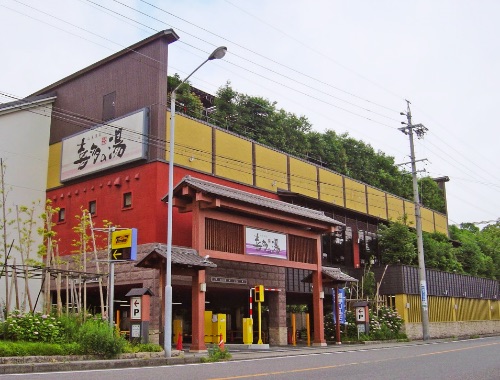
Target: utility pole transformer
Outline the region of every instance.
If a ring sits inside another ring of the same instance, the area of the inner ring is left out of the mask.
[[[413,133],[414,133],[421,139],[427,130],[427,128],[421,124],[413,125],[411,119],[410,101],[406,100],[407,104],[407,113],[401,112],[401,115],[406,115],[408,121],[400,123],[407,125],[398,129],[409,136],[411,157],[410,155],[412,172],[413,190],[415,210],[417,241],[419,273],[419,280],[421,300],[421,310],[423,341],[429,340],[429,327],[428,306],[427,293],[426,272],[424,254],[421,216],[420,201],[418,187],[416,164],[414,149]]]

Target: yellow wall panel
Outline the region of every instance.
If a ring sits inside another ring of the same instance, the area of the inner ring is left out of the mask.
[[[387,203],[388,219],[392,221],[402,220],[404,216],[404,203],[403,199],[397,197],[390,194],[387,194]]]
[[[215,175],[234,180],[242,183],[253,184],[252,157],[252,144],[251,142],[222,131],[216,129],[215,134],[215,151],[216,155],[215,160]]]
[[[406,200],[404,200],[405,208],[405,213],[407,217],[407,225],[414,228],[416,227],[415,208],[415,206],[413,202]]]
[[[422,207],[421,210],[422,230],[428,232],[432,233],[435,231],[434,224],[434,217],[433,213],[430,209]]]
[[[446,215],[434,212],[435,228],[436,232],[439,232],[448,235],[448,226],[447,219]]]
[[[298,193],[314,198],[318,198],[317,177],[317,170],[316,166],[294,158],[290,157],[290,191]]]
[[[62,186],[60,179],[61,161],[62,143],[61,142],[49,145],[48,171],[47,180],[47,189],[51,189],[57,187]]]
[[[383,219],[387,219],[387,206],[386,201],[385,192],[369,186],[367,186],[368,202],[368,214]]]
[[[347,178],[345,178],[346,207],[353,210],[365,213],[367,213],[366,194],[366,185]]]
[[[344,207],[344,194],[343,179],[341,175],[328,171],[324,169],[320,168],[319,171],[320,195],[320,199],[327,202],[343,207]]]
[[[212,172],[212,128],[206,125],[182,116],[176,114],[175,129],[175,138],[174,161],[177,165],[181,165],[187,167],[200,171],[210,173]],[[170,141],[170,113],[167,113],[167,140]],[[169,162],[169,144],[167,143],[165,159]]]
[[[278,189],[283,189],[288,190],[287,173],[287,156],[284,154],[262,146],[255,144],[255,158],[256,186],[269,190],[274,191]]]

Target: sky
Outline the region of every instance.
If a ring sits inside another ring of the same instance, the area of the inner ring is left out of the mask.
[[[500,171],[498,142],[500,135],[495,117],[500,85],[500,2],[493,0],[352,0],[348,1],[328,0],[185,0],[181,1],[129,0],[0,0],[0,29],[2,52],[0,62],[0,102],[8,102],[28,95],[161,30],[172,28],[181,38],[169,46],[169,75],[188,76],[217,46],[226,46],[228,51],[224,59],[207,63],[189,80],[193,86],[212,94],[228,82],[238,92],[267,99],[289,112],[306,117],[317,131],[333,130],[361,140],[403,164],[410,161],[409,138],[400,131],[409,100],[413,124],[423,124],[428,130],[424,137],[415,141],[418,176],[449,177],[450,181],[446,184],[449,224],[472,222],[481,227],[500,218]]]

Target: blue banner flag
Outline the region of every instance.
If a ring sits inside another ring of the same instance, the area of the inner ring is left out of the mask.
[[[339,317],[340,324],[346,324],[346,302],[345,289],[341,288],[342,289],[338,289],[338,297]],[[333,288],[332,295],[333,306],[333,310],[335,310],[335,288]],[[333,316],[334,323],[336,323],[336,314],[334,311]]]

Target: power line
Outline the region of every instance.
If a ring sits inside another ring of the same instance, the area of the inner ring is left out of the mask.
[[[266,55],[261,54],[242,45],[226,38],[198,25],[191,22],[174,14],[152,4],[144,0],[139,0],[142,2],[160,11],[170,15],[190,25],[200,29],[205,32],[209,33],[214,36],[222,39],[233,44],[238,47],[278,65],[287,69],[297,74],[299,74],[307,78],[315,81],[319,83],[335,89],[346,94],[374,105],[381,107],[394,112],[398,112],[398,111],[387,107],[354,94],[350,92],[328,83],[321,79],[312,76],[275,60]],[[122,3],[116,0],[112,0],[125,6],[127,6]],[[297,42],[301,42],[296,39],[293,39]],[[229,3],[234,6],[235,5],[226,0]],[[309,48],[311,48],[304,44],[303,45]],[[318,52],[313,49],[311,50]],[[284,34],[288,36],[285,32]],[[240,9],[242,8],[236,7]]]
[[[56,107],[51,107],[54,113],[53,117],[87,130],[98,125],[116,128],[113,124],[83,116],[73,112],[61,109]],[[252,163],[237,160],[233,157],[225,156],[219,154],[214,157],[220,159],[216,166],[234,170],[245,171],[253,175],[253,167],[269,171],[275,170],[262,166],[254,165]],[[127,140],[133,142],[142,142],[136,138],[142,137],[147,138],[151,146],[163,148],[168,141],[158,138],[153,138],[146,134],[133,131],[128,131],[129,135],[123,133],[122,137]],[[349,191],[353,193],[359,193],[363,198],[362,202],[355,199],[350,200],[351,203],[358,203],[367,206],[366,199],[367,194],[365,189],[361,190],[319,182],[317,178],[314,182],[314,187],[321,183],[326,184],[332,187],[337,187],[343,191]],[[296,174],[279,172],[279,174],[285,174],[288,178],[297,180],[292,185],[296,188],[302,189],[310,191],[310,187],[305,187],[296,182],[308,183],[312,180],[310,178],[301,176]],[[354,181],[364,186],[369,186],[369,187],[399,198],[397,195],[391,194],[384,190],[379,189],[334,171],[333,173]],[[192,147],[176,143],[179,155],[188,157],[192,156],[181,152],[182,149],[197,150]],[[199,150],[197,151],[211,158],[204,161],[212,164],[212,152]],[[46,117],[50,117],[45,113],[40,113],[30,109],[26,111]],[[301,161],[302,159],[283,152],[276,151]],[[385,198],[385,194],[380,195],[376,194],[370,194],[370,197],[381,197]],[[268,177],[255,175],[261,178],[275,180],[275,177]],[[8,97],[15,97],[0,91],[0,95]],[[335,196],[338,194],[329,193],[324,190],[323,195],[328,195]],[[387,206],[388,211],[400,212],[399,210],[393,209]],[[223,131],[240,138],[243,138],[235,133]],[[112,136],[112,132],[103,131],[103,133]],[[305,161],[313,166],[315,164]],[[399,199],[405,201],[409,201],[402,198]],[[15,98],[19,101],[24,99]],[[228,162],[225,164],[221,163],[224,161]],[[327,167],[323,169],[330,171]],[[40,107],[47,108],[47,106],[41,106]],[[249,143],[253,141],[248,139]]]
[[[282,73],[276,71],[266,66],[257,63],[232,52],[231,55],[239,58],[260,68],[298,84],[327,96],[334,98],[355,107],[360,108],[365,111],[397,122],[398,120],[381,114],[335,96],[326,92],[314,88],[306,83],[300,82],[295,78],[292,78]],[[392,129],[392,127],[382,123],[348,110],[344,108],[322,100],[314,96],[310,95],[291,86],[286,85],[282,83],[264,76],[256,72],[230,61],[226,61],[229,63],[253,74],[297,92],[335,107],[351,114],[379,124],[387,126]],[[175,27],[171,24],[167,23],[139,10],[115,0],[114,1],[145,16],[168,26]],[[182,29],[176,28],[184,33],[210,45],[215,46],[214,44]],[[287,65],[279,64],[310,79],[314,79],[306,74],[290,68]],[[126,17],[117,12],[116,12],[99,4],[102,8],[121,15],[121,16]],[[234,43],[225,38],[217,35],[215,35],[229,42]],[[254,54],[261,55],[251,50],[244,48]],[[93,4],[99,5],[90,0],[85,0]],[[277,63],[279,62],[269,59],[273,62]],[[158,8],[159,9],[169,14],[170,13]],[[186,45],[194,47],[194,46],[187,44]],[[326,83],[320,81],[321,83],[326,84]],[[234,45],[241,46],[239,44]]]

